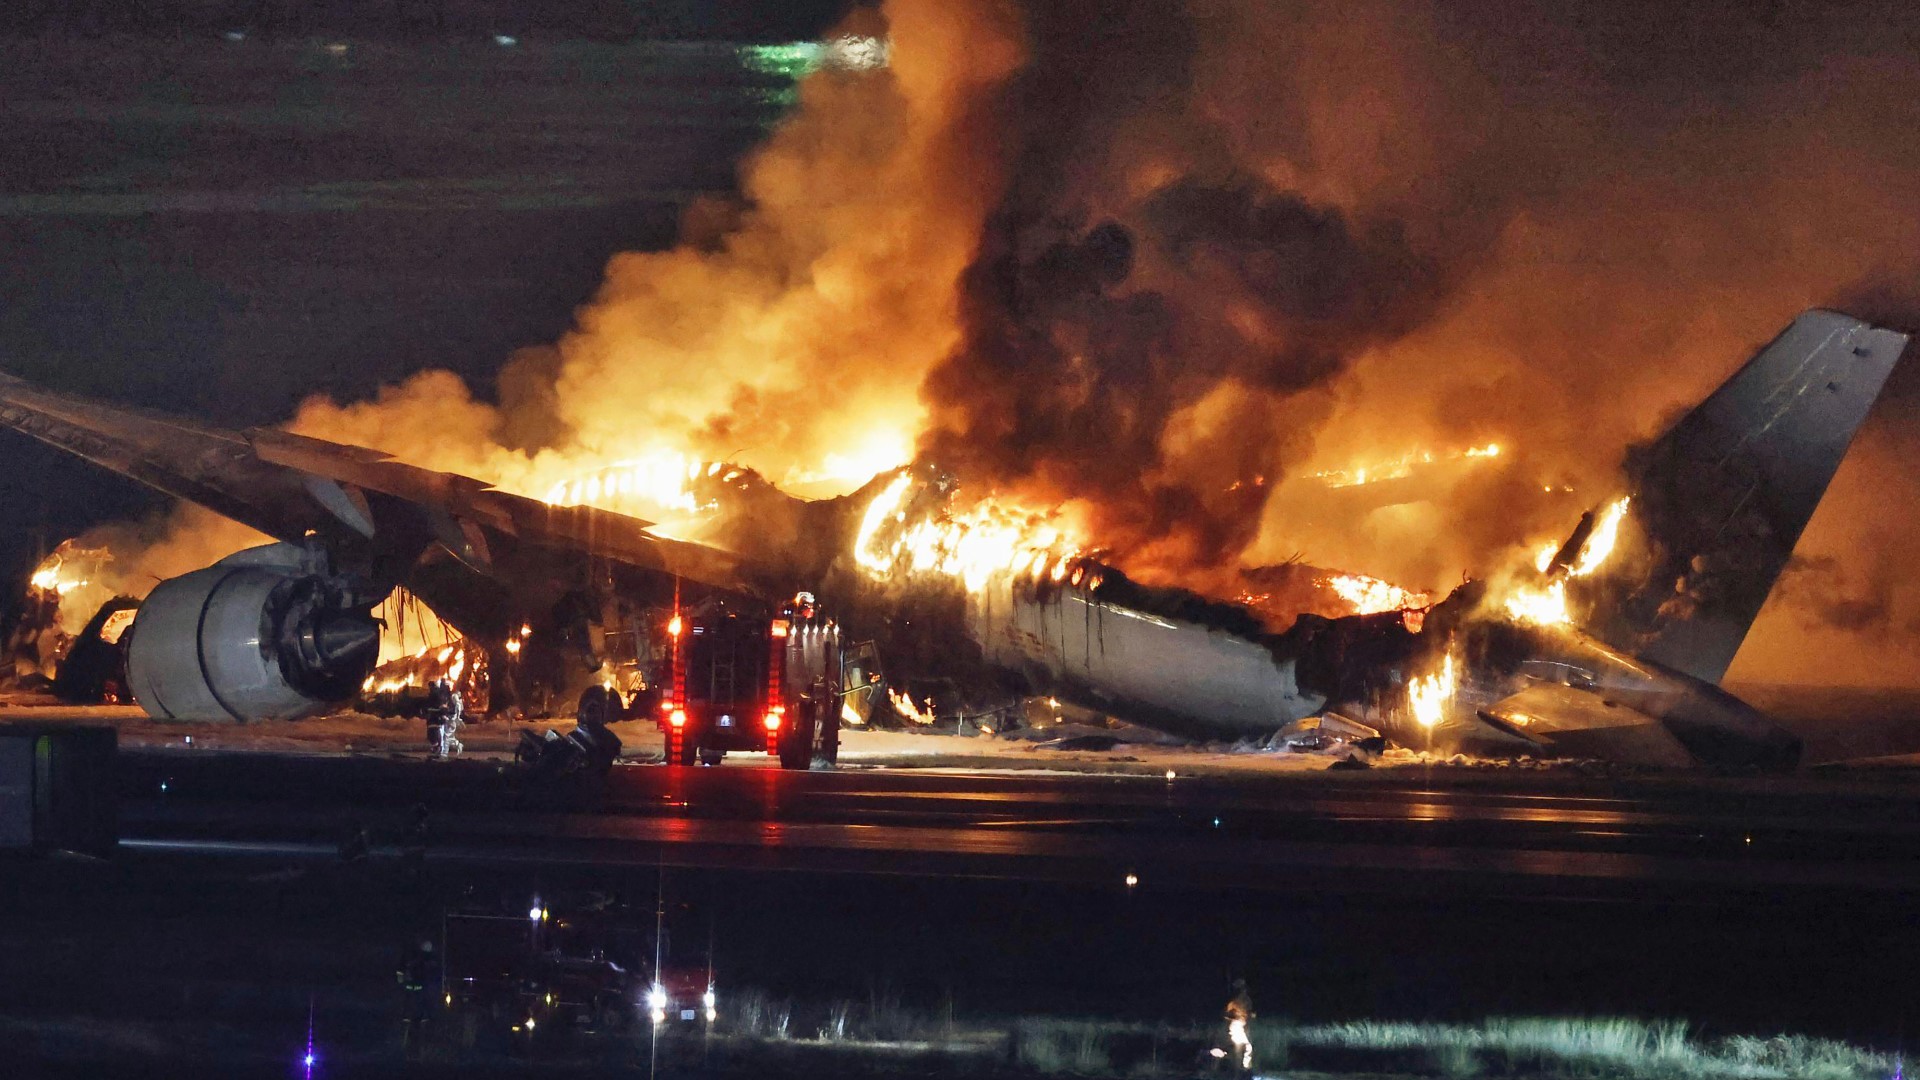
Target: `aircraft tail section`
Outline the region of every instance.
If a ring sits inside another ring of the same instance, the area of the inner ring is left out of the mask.
[[[1800,316],[1714,393],[1657,440],[1629,456],[1631,542],[1579,588],[1591,604],[1586,627],[1605,642],[1671,669],[1715,684],[1724,675],[1885,381],[1908,343],[1907,336],[1831,311],[1815,309]]]

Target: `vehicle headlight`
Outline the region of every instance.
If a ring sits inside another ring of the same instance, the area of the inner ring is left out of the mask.
[[[704,994],[702,999],[702,1003],[707,1009],[711,1010],[717,1005],[717,999],[715,991],[710,987]]]
[[[664,1010],[668,1003],[668,996],[663,986],[656,985],[650,990],[647,1001],[653,1010]]]

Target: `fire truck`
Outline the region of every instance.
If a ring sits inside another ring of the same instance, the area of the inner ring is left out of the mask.
[[[765,752],[777,758],[783,769],[805,770],[815,761],[836,762],[847,668],[842,655],[839,626],[822,615],[810,594],[802,593],[777,610],[758,610],[720,599],[661,611],[648,628],[651,639],[638,649],[640,669],[631,694],[610,686],[589,687],[580,700],[579,717],[584,725],[619,719],[652,719],[666,736],[666,762],[671,765],[716,765],[730,752]]]

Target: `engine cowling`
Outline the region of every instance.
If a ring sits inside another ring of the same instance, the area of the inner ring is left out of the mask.
[[[162,582],[148,595],[128,633],[127,673],[130,692],[146,712],[157,719],[241,722],[309,716],[350,698],[378,662],[379,627],[369,611],[352,603],[345,588],[302,565],[297,555],[277,545],[241,553],[207,568]]]

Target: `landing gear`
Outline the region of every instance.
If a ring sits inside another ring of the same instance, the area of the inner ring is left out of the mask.
[[[725,753],[723,750],[700,747],[697,754],[699,763],[706,766],[717,766],[722,762]]]

